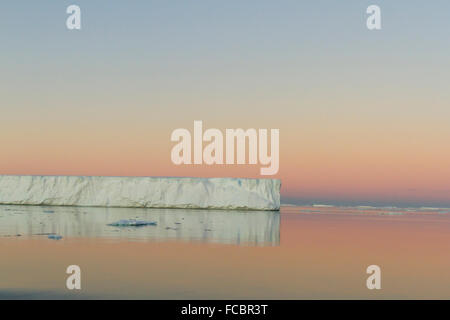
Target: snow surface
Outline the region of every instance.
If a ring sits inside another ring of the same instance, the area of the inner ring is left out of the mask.
[[[112,177],[90,176],[22,176],[0,175],[0,204],[31,205],[64,206],[126,207],[161,208],[186,208],[260,210],[280,210],[280,180],[272,179],[209,178],[140,177]]]

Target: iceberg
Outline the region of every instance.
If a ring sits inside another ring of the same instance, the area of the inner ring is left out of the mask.
[[[281,181],[276,179],[220,178],[161,177],[116,177],[94,176],[24,176],[0,175],[0,204],[9,205],[79,206],[100,207],[162,208],[224,209],[231,210],[269,210],[278,211],[280,207],[280,193]]]

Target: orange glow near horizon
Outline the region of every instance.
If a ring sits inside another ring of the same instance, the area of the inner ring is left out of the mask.
[[[447,185],[450,180],[450,150],[443,148],[446,135],[438,135],[436,130],[430,132],[416,131],[409,126],[385,132],[373,126],[364,130],[335,125],[326,130],[309,125],[296,129],[288,126],[280,127],[280,170],[276,176],[260,176],[259,171],[261,165],[173,165],[170,159],[170,150],[175,143],[170,141],[171,126],[163,123],[158,126],[107,125],[95,126],[92,122],[81,127],[48,124],[25,124],[14,126],[3,126],[0,141],[2,145],[2,156],[0,160],[0,174],[65,175],[159,176],[234,177],[269,178],[282,179],[282,196],[292,198],[327,198],[339,200],[377,199],[392,198],[403,201],[450,202],[450,192]],[[192,122],[186,122],[185,128],[192,130]],[[402,131],[409,131],[408,135],[398,135]],[[219,129],[223,130],[227,127],[223,125]],[[211,127],[206,121],[206,127]]]

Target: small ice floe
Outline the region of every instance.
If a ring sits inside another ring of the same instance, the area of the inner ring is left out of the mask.
[[[55,240],[59,240],[63,238],[62,236],[54,234],[50,234],[49,236],[48,234],[48,239]]]
[[[303,209],[298,212],[300,213],[319,213],[321,212],[317,210],[313,210]]]
[[[150,226],[156,226],[157,224],[156,222],[150,221],[139,220],[131,219],[126,219],[122,220],[119,220],[119,221],[108,224],[109,226],[124,227],[128,227],[133,226],[131,227]]]
[[[281,206],[288,207],[295,207],[298,205],[287,203],[282,203]]]
[[[399,211],[393,211],[389,212],[381,212],[380,215],[403,215],[406,213]]]

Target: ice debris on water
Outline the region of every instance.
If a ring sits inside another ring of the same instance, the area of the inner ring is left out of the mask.
[[[62,236],[54,234],[50,234],[52,235],[48,235],[48,239],[57,240],[59,240],[63,238]]]
[[[133,226],[137,227],[142,226],[147,226],[151,225],[152,226],[156,226],[157,224],[156,222],[150,221],[139,220],[131,219],[125,219],[123,220],[119,220],[119,221],[108,224],[110,226],[122,227],[125,226]]]
[[[402,212],[381,212],[380,215],[403,215],[406,213]]]

